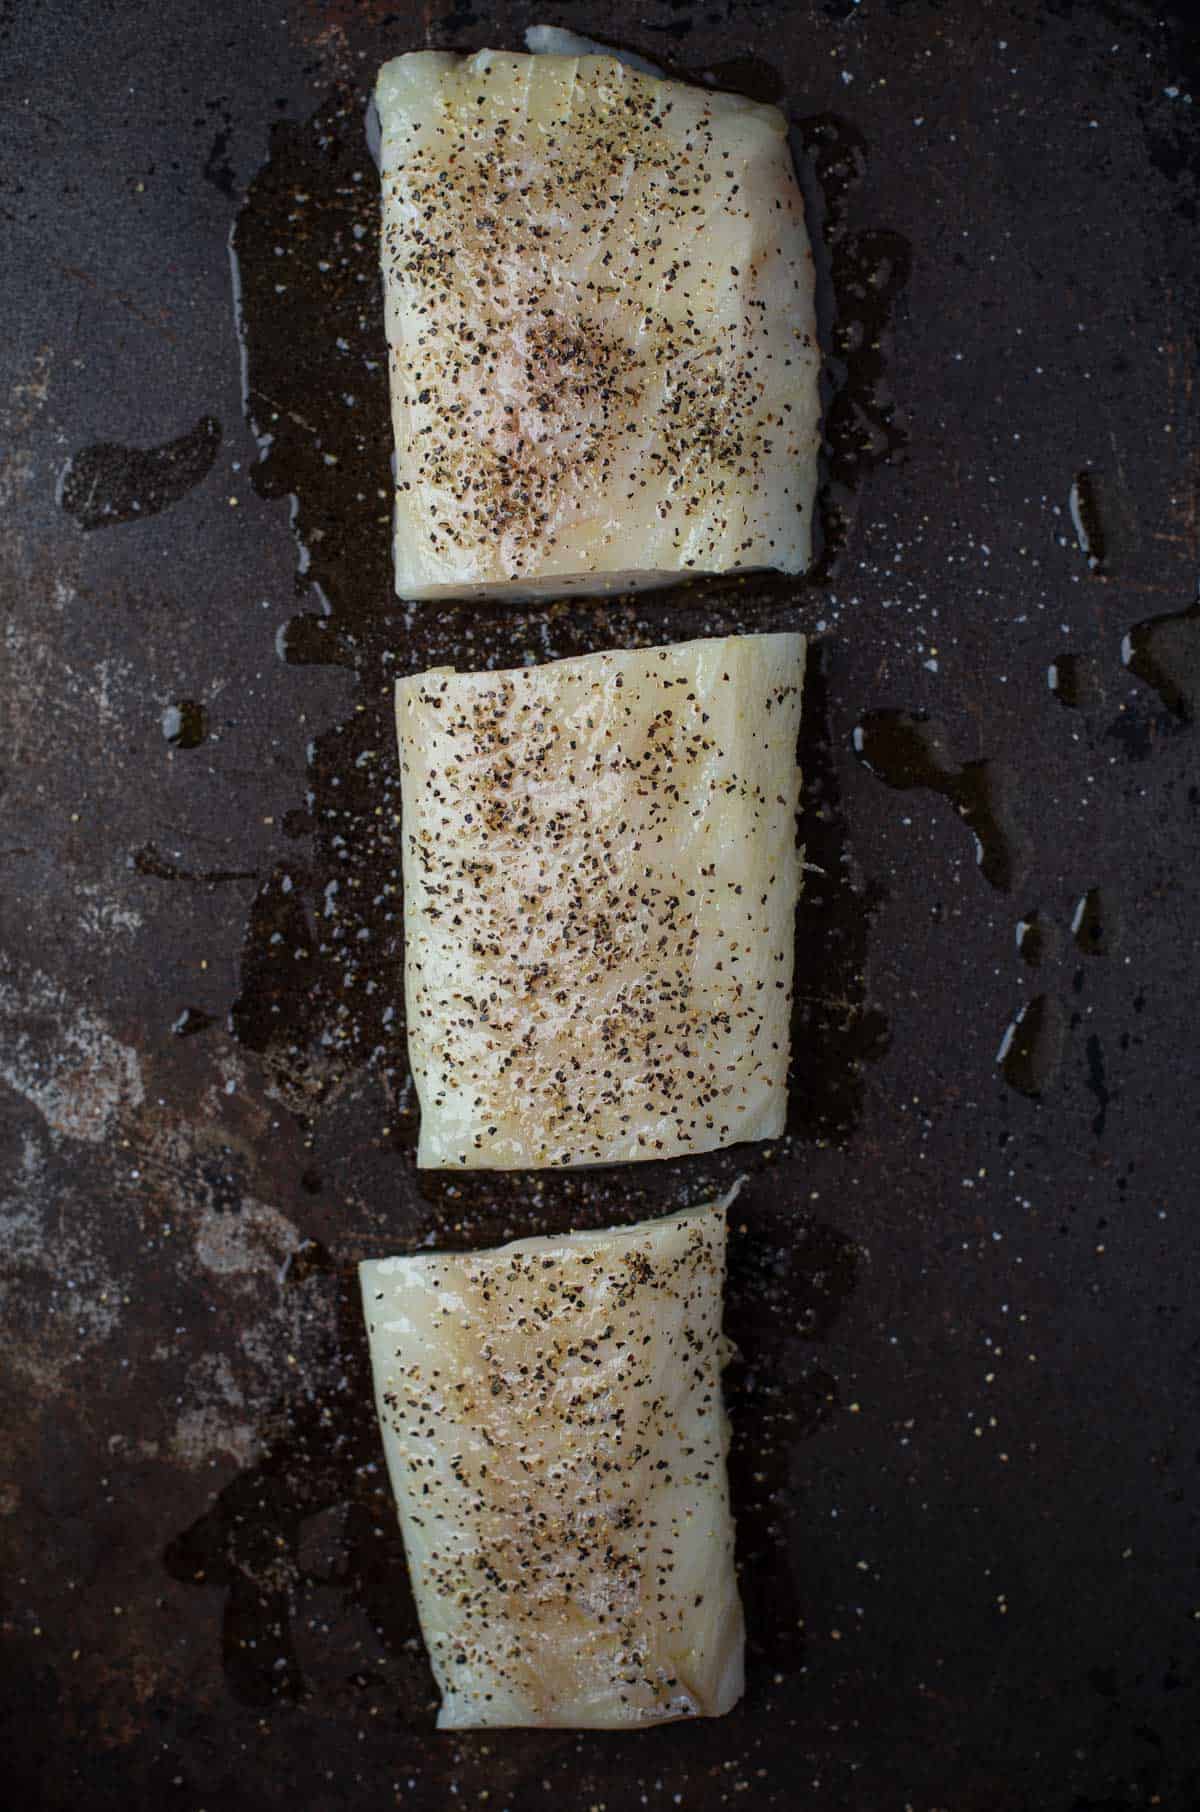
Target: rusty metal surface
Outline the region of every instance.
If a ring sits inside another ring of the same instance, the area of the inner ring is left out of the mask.
[[[607,607],[406,607],[389,595],[385,370],[362,93],[383,56],[411,46],[512,42],[540,9],[284,0],[276,7],[133,0],[120,7],[0,7],[4,336],[0,421],[0,1223],[5,1339],[0,1486],[4,1755],[12,1802],[31,1807],[605,1807],[791,1806],[1069,1812],[1200,1803],[1196,941],[1200,839],[1195,48],[1175,12],[1112,1],[562,4],[556,18],[785,104],[812,169],[834,374],[823,567],[804,585],[768,580]],[[697,633],[717,627],[801,626],[819,638],[804,740],[810,884],[800,915],[794,1114],[785,1141],[684,1163],[535,1179],[418,1175],[400,1015],[390,677],[436,660],[481,663]],[[532,1733],[440,1737],[372,1420],[352,1266],[359,1255],[607,1221],[702,1199],[744,1169],[729,1289],[735,1489],[750,1639],[748,1696],[728,1720],[619,1738]]]

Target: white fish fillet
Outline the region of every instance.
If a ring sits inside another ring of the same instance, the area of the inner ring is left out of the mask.
[[[728,1427],[721,1400],[725,1202],[625,1229],[519,1241],[491,1252],[392,1258],[359,1266],[378,1411],[422,1628],[442,1696],[439,1727],[506,1725],[625,1727],[726,1712],[743,1691],[743,1623],[733,1564],[734,1535],[726,1478]]]
[[[404,903],[409,1054],[422,1113],[418,1161],[424,1167],[535,1168],[665,1157],[780,1135],[785,1119],[795,909],[799,890],[797,744],[805,648],[802,635],[776,634],[703,640],[641,651],[613,651],[506,672],[435,670],[397,682],[397,717],[402,769]]]
[[[655,78],[610,56],[482,52],[470,57],[418,51],[384,65],[376,87],[383,200],[383,266],[396,460],[395,584],[405,598],[605,592],[760,566],[798,573],[809,563],[819,430],[818,365],[811,255],[782,113],[740,97]]]
[[[612,57],[626,65],[645,74],[664,80],[668,79],[661,66],[634,53],[617,49],[600,41],[564,28],[546,25],[535,25],[526,29],[524,36],[525,47],[533,54],[564,55],[578,57],[589,55]]]

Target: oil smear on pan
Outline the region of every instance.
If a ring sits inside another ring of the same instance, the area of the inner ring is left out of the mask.
[[[1154,616],[1135,625],[1123,639],[1121,652],[1124,665],[1139,679],[1152,687],[1173,717],[1183,723],[1194,723],[1200,703],[1200,600],[1200,595],[1183,610]]]
[[[1059,997],[1042,992],[1022,1005],[1005,1029],[995,1059],[1005,1081],[1018,1092],[1036,1100],[1044,1095],[1061,1067],[1067,1039],[1086,1022],[1080,1009],[1068,1014]],[[1107,891],[1093,885],[1075,899],[1067,924],[1076,951],[1091,959],[1112,956],[1119,943],[1119,908]],[[1016,950],[1025,963],[1036,968],[1060,950],[1056,929],[1035,909],[1026,913],[1016,926]],[[1091,1124],[1097,1138],[1104,1134],[1112,1092],[1107,1085],[1102,1047],[1097,1033],[1086,1037],[1086,1089],[1096,1097],[1097,1111]],[[1088,964],[1077,964],[1070,984],[1075,995],[1081,995],[1086,987]]]
[[[207,714],[203,705],[193,699],[176,700],[165,707],[161,719],[161,726],[164,739],[173,747],[185,750],[197,748],[205,741],[207,734]]]
[[[1017,924],[1015,938],[1017,950],[1025,963],[1034,968],[1040,965],[1046,952],[1046,929],[1037,910],[1032,908]]]
[[[871,998],[867,978],[870,921],[880,899],[877,887],[858,878],[849,851],[830,723],[831,705],[823,648],[818,641],[809,650],[799,753],[804,777],[802,829],[806,867],[794,980],[788,1131],[797,1135],[845,1141],[860,1117],[865,1065],[884,1055],[891,1043],[889,1024]]]
[[[388,546],[390,452],[385,348],[378,280],[377,185],[367,152],[358,97],[339,93],[305,124],[279,123],[273,128],[270,160],[254,179],[230,241],[235,299],[241,336],[244,406],[261,454],[252,477],[263,497],[286,498],[298,552],[295,580],[297,614],[280,633],[276,649],[285,662],[317,662],[350,668],[362,683],[352,718],[309,743],[309,794],[285,822],[297,851],[262,879],[247,926],[232,1030],[243,1044],[264,1055],[289,1106],[309,1114],[350,1074],[369,1062],[389,1081],[404,1064],[399,992],[387,979],[399,972],[396,816],[398,810],[387,694],[396,651],[408,641],[403,611],[391,595]]]
[[[1081,703],[1082,683],[1082,664],[1079,656],[1071,653],[1060,654],[1048,667],[1046,675],[1048,687],[1060,704],[1069,709],[1078,709]]]
[[[1039,1099],[1057,1073],[1061,1059],[1065,1028],[1063,1010],[1055,997],[1040,994],[1023,1006],[1006,1029],[996,1056],[996,1061],[1006,1082],[1015,1090],[1033,1099]]]
[[[1084,556],[1090,571],[1098,572],[1104,563],[1105,549],[1094,485],[1089,470],[1080,470],[1071,484],[1068,498],[1068,509],[1080,551]]]
[[[138,874],[150,878],[174,882],[191,882],[210,888],[228,883],[254,880],[258,878],[256,870],[228,870],[224,869],[198,870],[182,865],[178,859],[161,851],[155,843],[151,842],[141,846],[129,856],[128,863]]]
[[[336,1281],[340,1355],[335,1375],[319,1395],[299,1381],[281,1404],[259,1459],[236,1475],[202,1516],[168,1544],[163,1560],[171,1577],[199,1589],[223,1594],[222,1651],[226,1683],[237,1702],[254,1707],[300,1701],[317,1692],[322,1714],[369,1726],[375,1717],[407,1725],[432,1723],[433,1685],[423,1658],[395,1512],[382,1468],[364,1342],[356,1335],[360,1316],[355,1277]],[[310,1241],[294,1254],[282,1286],[285,1294],[304,1291],[315,1278],[330,1284],[328,1256]]]
[[[1099,956],[1111,953],[1114,941],[1114,929],[1111,911],[1099,888],[1091,887],[1078,899],[1073,912],[1070,929],[1075,943],[1085,955]]]
[[[898,710],[877,710],[866,713],[853,732],[854,748],[863,764],[888,785],[899,790],[926,788],[949,800],[974,836],[977,862],[985,878],[995,887],[1004,891],[1012,886],[1015,863],[1013,839],[1005,825],[995,765],[987,760],[972,760],[959,765],[948,755],[941,731],[923,716]]]
[[[189,1037],[206,1030],[215,1023],[214,1017],[200,1009],[192,1007],[185,1007],[170,1025],[170,1030],[173,1035],[180,1038]]]
[[[995,1056],[1007,1085],[1035,1101],[1050,1084],[1059,1070],[1065,1027],[1062,1008],[1052,995],[1038,995],[1021,1009],[1001,1038],[1001,1045]]]
[[[799,1671],[805,1656],[804,1588],[793,1578],[787,1555],[797,1551],[805,1505],[794,1488],[793,1461],[797,1442],[817,1434],[842,1406],[838,1381],[830,1369],[825,1344],[857,1287],[862,1261],[860,1250],[838,1229],[817,1218],[790,1216],[785,1229],[771,1209],[768,1188],[743,1193],[731,1222],[725,1329],[737,1352],[724,1380],[733,1431],[729,1461],[732,1494],[737,1514],[740,1584],[746,1610],[751,1687],[756,1669]]]

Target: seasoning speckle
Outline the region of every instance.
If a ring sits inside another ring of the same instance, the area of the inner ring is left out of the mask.
[[[410,599],[502,589],[513,597],[663,584],[689,574],[768,566],[802,572],[809,560],[820,412],[812,260],[783,114],[741,98],[656,79],[607,57],[529,56],[483,51],[469,58],[419,51],[385,65],[375,92],[382,129],[383,260],[396,462],[396,590]]]
[[[441,1727],[503,1725],[622,1727],[724,1713],[741,1695],[743,1632],[725,1468],[728,1434],[720,1385],[725,1202],[624,1229],[519,1241],[491,1252],[385,1259],[360,1266],[379,1415],[423,1629],[442,1694]]]
[[[805,639],[779,634],[706,640],[633,652],[610,652],[505,672],[461,674],[441,668],[398,682],[397,711],[402,765],[407,1015],[410,1057],[422,1114],[419,1163],[427,1167],[535,1168],[659,1158],[780,1135],[785,1123],[795,908],[799,890],[797,745]]]

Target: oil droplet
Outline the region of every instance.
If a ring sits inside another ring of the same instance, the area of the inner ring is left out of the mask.
[[[1108,1108],[1112,1099],[1112,1094],[1107,1085],[1102,1045],[1099,1036],[1093,1033],[1087,1039],[1086,1050],[1088,1070],[1086,1086],[1097,1102],[1097,1111],[1091,1123],[1093,1133],[1099,1138],[1103,1133],[1106,1125]]]
[[[1039,966],[1045,954],[1046,934],[1038,913],[1035,908],[1024,918],[1018,922],[1016,929],[1016,945],[1019,953],[1025,962],[1031,966]]]
[[[805,683],[799,760],[805,777],[805,856],[811,867],[806,879],[803,912],[812,914],[812,934],[797,941],[789,1085],[789,1132],[841,1141],[860,1116],[865,1063],[879,1059],[891,1044],[888,1022],[870,999],[866,981],[870,921],[878,902],[875,893],[855,890],[846,859],[847,836],[830,723],[831,699],[823,652],[819,645],[811,651]]]
[[[262,1053],[274,1042],[293,1049],[303,1044],[312,1023],[324,1004],[317,987],[314,934],[301,898],[288,873],[278,868],[259,891],[252,907],[242,965],[242,986],[231,1013],[232,1034],[249,1049]]]
[[[183,749],[192,749],[198,747],[204,742],[207,732],[207,715],[204,707],[195,700],[185,699],[173,702],[164,709],[161,722],[163,736],[170,745]]]
[[[129,864],[138,873],[144,876],[161,880],[194,882],[210,886],[230,882],[257,880],[259,874],[253,870],[195,870],[181,866],[177,860],[164,856],[152,841],[137,849],[128,859]]]
[[[711,78],[711,84],[722,90],[743,94],[756,101],[766,104],[778,103],[784,94],[785,84],[780,74],[763,58],[753,55],[741,55],[706,67],[702,79]]]
[[[1031,1098],[1039,1098],[1056,1073],[1061,1056],[1064,1029],[1062,1009],[1053,998],[1043,995],[1035,998],[1022,1008],[1006,1030],[995,1059],[1010,1087]]]
[[[888,374],[891,352],[891,324],[898,296],[908,282],[912,261],[911,245],[899,234],[885,229],[847,230],[849,193],[862,181],[868,164],[866,139],[852,123],[828,112],[799,122],[796,129],[805,154],[797,166],[804,190],[817,269],[817,311],[827,379],[832,389],[825,411],[825,450],[829,467],[818,498],[820,551],[809,572],[809,582],[824,583],[848,537],[858,488],[867,472],[900,456],[908,441],[908,428],[890,390]]]
[[[1075,907],[1071,923],[1071,933],[1076,943],[1085,954],[1096,956],[1106,954],[1111,946],[1111,933],[1108,914],[1105,908],[1100,890],[1094,886],[1080,898]]]
[[[207,1029],[215,1023],[213,1016],[197,1008],[185,1007],[172,1023],[170,1030],[174,1035],[181,1038],[194,1035]]]
[[[1077,473],[1071,487],[1068,500],[1069,512],[1080,549],[1085,556],[1090,570],[1097,571],[1104,560],[1104,543],[1091,473],[1085,469]]]
[[[1081,701],[1082,677],[1080,656],[1064,652],[1047,668],[1047,685],[1061,704],[1069,708],[1078,708]]]
[[[337,635],[331,617],[304,612],[282,624],[276,634],[276,653],[286,662],[296,665],[317,665],[340,664],[354,666],[352,656],[346,652]]]
[[[854,747],[865,766],[886,784],[898,790],[928,789],[948,799],[975,836],[978,863],[985,878],[997,889],[1006,890],[1012,885],[1014,860],[1010,842],[998,818],[994,769],[987,760],[974,760],[957,767],[947,755],[940,730],[923,715],[896,710],[879,710],[867,713],[854,731]]]
[[[405,1563],[401,1529],[379,1478],[379,1435],[364,1340],[348,1339],[319,1395],[310,1374],[292,1374],[286,1394],[261,1411],[262,1458],[228,1482],[193,1523],[171,1539],[161,1557],[168,1576],[189,1589],[224,1593],[221,1652],[226,1686],[235,1703],[263,1708],[323,1691],[330,1703],[329,1651],[313,1640],[313,1630],[330,1615],[330,1582],[314,1537],[314,1518],[329,1517],[338,1533],[337,1620],[359,1637],[359,1655],[346,1679],[364,1723],[385,1712],[392,1725],[428,1724],[431,1683]],[[332,1293],[341,1325],[362,1328],[354,1276],[336,1274],[328,1250],[310,1238],[291,1254],[280,1281],[294,1302],[293,1317],[304,1320]]]
[[[128,448],[114,443],[100,442],[74,456],[61,476],[58,497],[61,506],[85,531],[151,516],[176,503],[210,472],[221,442],[221,425],[214,417],[203,417],[190,432],[175,440],[151,449]]]
[[[792,1488],[796,1442],[818,1434],[838,1408],[840,1393],[824,1345],[860,1281],[862,1253],[835,1227],[802,1218],[792,1223],[783,1242],[767,1191],[754,1191],[762,1204],[757,1209],[747,1190],[731,1220],[728,1288],[725,1325],[738,1354],[726,1377],[733,1432],[729,1460],[731,1492],[749,1555],[759,1543],[769,1552],[773,1522]],[[795,1664],[802,1652],[802,1614],[787,1569],[749,1565],[746,1570],[748,1618],[752,1617],[756,1643],[778,1665]]]
[[[1156,691],[1169,711],[1179,720],[1190,723],[1195,719],[1200,693],[1200,602],[1200,598],[1181,611],[1155,616],[1135,625],[1122,642],[1122,660],[1132,672]]]

